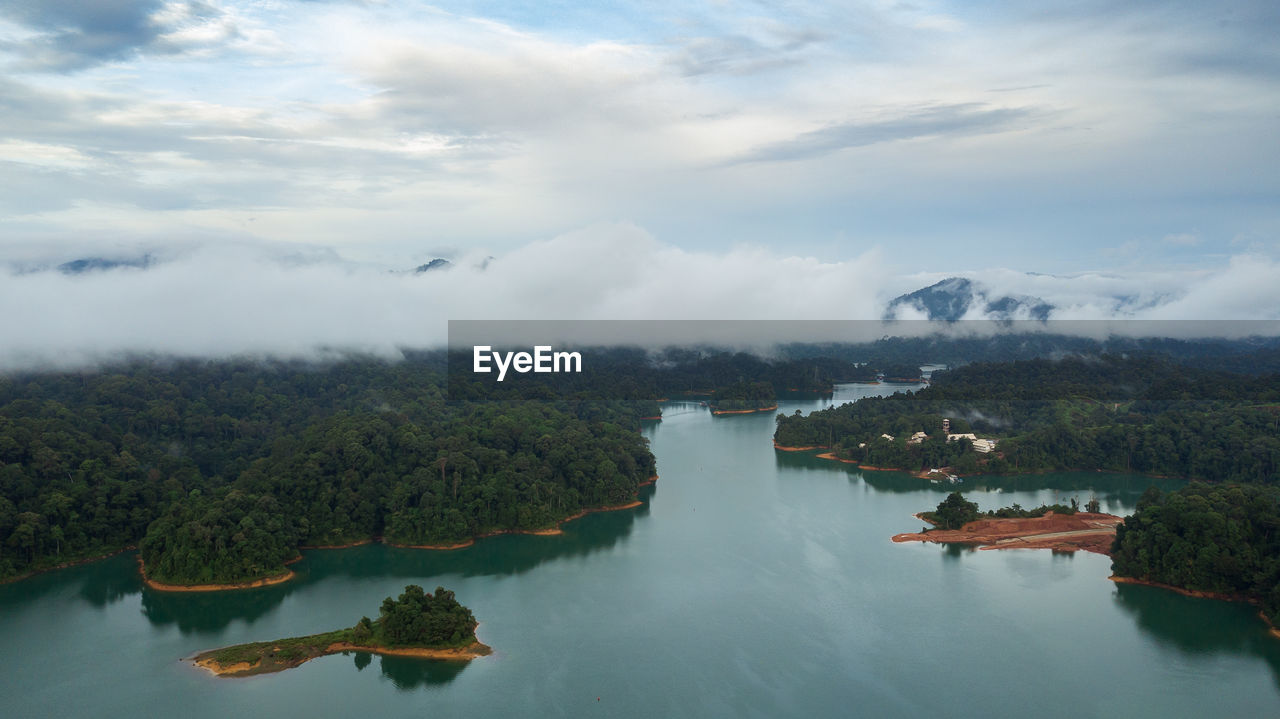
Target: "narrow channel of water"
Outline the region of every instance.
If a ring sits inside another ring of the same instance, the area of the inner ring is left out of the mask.
[[[586,516],[567,525],[563,537],[499,536],[453,552],[399,550],[379,545],[307,552],[295,583],[244,592],[176,595],[143,591],[129,554],[0,587],[0,716],[144,716],[171,712],[191,716],[281,715],[344,716],[877,716],[1280,716],[1280,647],[1249,607],[1108,582],[1109,559],[1091,554],[1062,555],[1040,550],[982,551],[889,542],[891,534],[920,529],[911,513],[932,507],[954,488],[896,473],[872,472],[771,448],[772,414],[713,417],[696,403],[676,404],[647,429],[662,477],[636,510]],[[465,665],[354,655],[325,657],[284,673],[239,680],[213,678],[179,660],[205,648],[348,627],[408,583],[449,586],[481,621],[479,635],[497,654]],[[1152,479],[1076,473],[972,481],[960,486],[984,508],[1099,496],[1105,511],[1125,513]],[[836,402],[894,386],[841,386]],[[779,411],[812,411],[824,400],[782,401]]]

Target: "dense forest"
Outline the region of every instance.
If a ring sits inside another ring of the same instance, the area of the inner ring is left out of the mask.
[[[1121,471],[1213,480],[1272,482],[1280,468],[1280,375],[1251,376],[1186,366],[1153,356],[1108,356],[973,364],[935,374],[933,384],[916,392],[866,399],[802,416],[779,416],[775,441],[782,446],[826,446],[841,457],[872,465],[917,470],[948,465],[958,472],[1000,473],[1076,469]],[[967,438],[948,442],[942,434],[942,419],[949,418],[951,434],[972,433],[998,440],[998,449],[985,455],[975,452]],[[907,440],[918,431],[928,437],[914,445]]]
[[[498,382],[494,373],[480,374],[474,372],[471,353],[449,352],[448,398],[453,399],[539,399],[584,397],[644,401],[683,395],[709,395],[745,384],[766,384],[770,398],[784,391],[830,393],[835,382],[856,381],[865,378],[865,370],[846,360],[822,357],[768,359],[744,352],[728,352],[723,350],[671,348],[649,351],[636,348],[579,348],[583,357],[581,373],[525,374]]]
[[[769,382],[740,382],[729,386],[717,389],[713,394],[710,402],[710,406],[713,412],[747,412],[777,408],[777,396],[774,388]]]
[[[379,620],[371,621],[365,616],[353,629],[355,643],[367,646],[399,647],[404,646],[454,646],[475,641],[475,630],[478,624],[471,611],[457,601],[453,592],[439,587],[432,593],[427,593],[419,585],[408,585],[397,599],[387,597],[381,605]]]
[[[1163,493],[1152,487],[1141,499],[1134,514],[1118,527],[1112,550],[1113,570],[1116,575],[1171,585],[1188,590],[1248,598],[1259,602],[1270,621],[1280,622],[1280,487],[1250,485],[1214,486],[1196,483],[1174,492]]]
[[[0,578],[138,544],[151,579],[178,584],[243,581],[281,573],[300,546],[339,544],[378,536],[405,544],[454,542],[489,532],[547,527],[585,508],[631,501],[639,484],[654,474],[654,460],[638,430],[642,405],[609,401],[467,403],[444,400],[442,358],[422,354],[397,363],[355,359],[321,366],[275,362],[141,362],[93,373],[35,374],[0,378]]]

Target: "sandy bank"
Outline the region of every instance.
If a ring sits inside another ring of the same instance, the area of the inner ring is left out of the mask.
[[[475,658],[492,654],[492,648],[482,643],[478,641],[466,646],[450,648],[388,648],[359,646],[344,642],[331,644],[326,650],[326,654],[348,651],[360,651],[389,656],[403,656],[439,660],[468,661]]]
[[[1174,592],[1190,597],[1235,602],[1242,602],[1256,606],[1260,603],[1256,598],[1246,595],[1212,592],[1201,590],[1194,590],[1158,582],[1130,577],[1112,575],[1107,578],[1118,584],[1132,584],[1153,587]],[[1270,619],[1263,610],[1259,610],[1258,616],[1267,626],[1271,636],[1280,638],[1280,629]]]
[[[208,671],[216,676],[229,678],[250,676],[277,672],[296,667],[314,658],[352,651],[365,652],[389,656],[398,656],[447,661],[466,661],[491,654],[493,649],[477,640],[467,646],[446,648],[395,648],[360,646],[345,642],[336,642],[323,646],[308,647],[303,654],[282,658],[272,652],[251,662],[241,661],[223,665],[211,656],[214,652],[205,652],[192,659],[193,664]]]
[[[138,560],[139,569],[144,583],[153,590],[171,592],[204,592],[236,590],[257,588],[279,584],[289,581],[297,574],[290,569],[281,574],[247,582],[233,583],[219,583],[186,585],[165,583],[149,578],[140,556]],[[299,555],[286,564],[298,561],[303,558]]]
[[[1044,548],[1069,552],[1081,550],[1108,555],[1116,527],[1124,518],[1109,514],[1080,512],[1070,515],[1060,515],[1051,512],[1036,518],[987,518],[974,521],[957,530],[934,530],[924,533],[906,533],[893,536],[891,541],[898,542],[918,541],[945,544],[962,544],[975,545],[982,549]]]
[[[771,406],[751,409],[731,410],[723,410],[713,409],[711,410],[713,415],[748,414],[754,413],[774,411],[779,407],[776,403]]]

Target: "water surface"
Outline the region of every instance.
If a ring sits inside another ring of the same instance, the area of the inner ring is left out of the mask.
[[[910,514],[936,505],[953,488],[897,473],[861,472],[847,465],[772,450],[773,413],[714,417],[695,403],[677,403],[647,429],[662,478],[636,510],[590,515],[567,525],[563,537],[499,536],[451,553],[374,546],[306,552],[295,583],[218,595],[166,594],[143,589],[129,554],[0,587],[0,716],[133,716],[172,712],[195,717],[250,715],[377,716],[922,716],[1280,716],[1280,647],[1249,607],[1109,582],[1107,557],[1032,550],[989,551],[889,542],[889,536],[921,527]],[[464,665],[354,654],[325,657],[280,674],[219,680],[179,660],[207,648],[348,627],[410,583],[451,588],[482,622],[478,633],[497,653]],[[984,508],[1099,497],[1105,511],[1127,513],[1152,479],[1075,473],[971,480],[960,486]],[[894,389],[892,385],[841,387],[836,400]],[[779,411],[812,411],[826,400],[783,400]]]

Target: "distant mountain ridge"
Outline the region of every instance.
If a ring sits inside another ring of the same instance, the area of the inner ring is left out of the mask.
[[[121,258],[91,257],[81,258],[59,264],[56,269],[63,274],[74,275],[97,271],[102,271],[120,268],[126,268],[145,269],[153,264],[153,258],[149,253],[140,257],[128,258]]]
[[[415,273],[422,273],[430,271],[448,269],[452,264],[449,260],[441,258],[435,258],[424,264],[418,266],[412,271]]]
[[[976,308],[982,318],[1000,320],[1047,320],[1055,307],[1041,298],[1023,295],[1012,295],[990,296],[985,288],[971,280],[961,277],[950,277],[924,288],[896,297],[887,305],[883,317],[887,320],[897,319],[903,308],[910,308],[922,313],[930,320],[954,322],[968,316],[973,317],[971,311]]]

